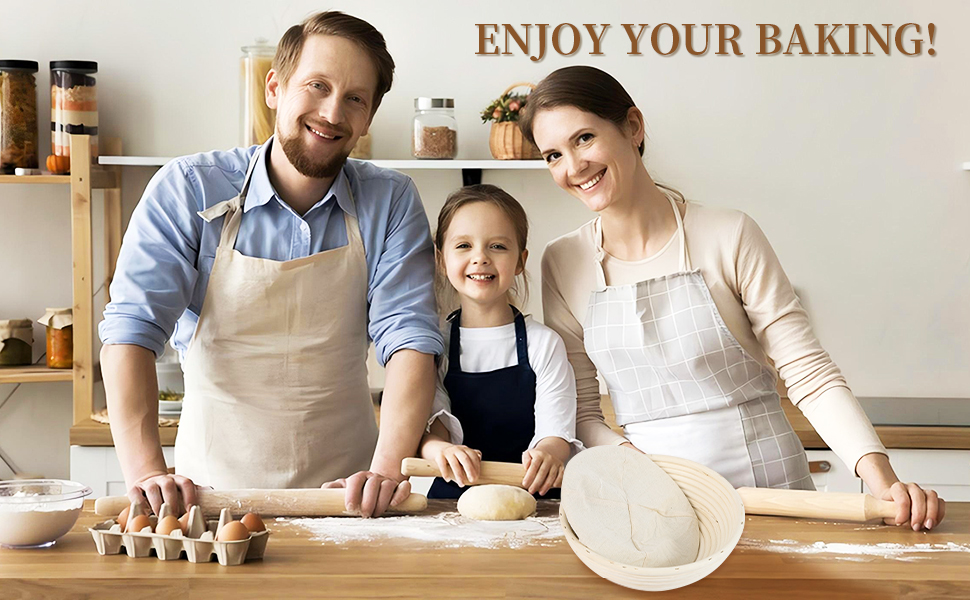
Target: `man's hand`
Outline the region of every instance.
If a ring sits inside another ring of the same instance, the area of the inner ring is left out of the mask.
[[[410,482],[406,478],[400,481],[369,471],[361,471],[348,477],[325,483],[320,487],[329,489],[338,488],[345,488],[345,506],[348,512],[357,513],[366,518],[380,516],[390,507],[396,506],[409,497],[411,489]]]
[[[146,475],[137,481],[128,492],[127,496],[130,501],[143,506],[148,504],[156,515],[160,514],[162,502],[167,503],[171,506],[176,515],[182,515],[190,506],[198,503],[197,496],[197,486],[189,479],[180,475],[170,474],[166,472],[154,472]]]

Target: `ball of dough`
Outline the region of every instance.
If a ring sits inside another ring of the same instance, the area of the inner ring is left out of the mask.
[[[561,494],[563,510],[569,523],[579,540],[593,551],[613,561],[637,567],[662,567],[688,564],[696,559],[700,541],[700,534],[697,516],[683,492],[672,478],[644,454],[618,446],[598,446],[581,452],[570,460],[565,471]]]
[[[482,485],[472,487],[459,498],[457,506],[459,513],[463,516],[471,519],[496,521],[519,520],[525,519],[535,513],[536,507],[536,501],[534,497],[522,488],[504,485]]]

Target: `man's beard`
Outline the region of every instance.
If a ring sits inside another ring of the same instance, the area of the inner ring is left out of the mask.
[[[297,134],[280,138],[281,147],[288,160],[299,173],[310,178],[324,179],[335,177],[341,170],[350,154],[350,150],[341,152],[322,162],[316,162],[310,157],[310,153],[301,135]]]

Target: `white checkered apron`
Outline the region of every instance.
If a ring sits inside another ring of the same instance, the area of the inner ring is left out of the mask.
[[[724,324],[700,271],[691,269],[680,211],[670,198],[677,220],[681,252],[679,273],[628,285],[607,287],[603,268],[602,231],[599,219],[594,225],[599,290],[592,291],[584,324],[585,350],[607,384],[618,422],[631,442],[646,453],[679,456],[704,464],[724,475],[733,485],[814,490],[804,449],[782,410],[772,370],[756,361],[745,351]]]

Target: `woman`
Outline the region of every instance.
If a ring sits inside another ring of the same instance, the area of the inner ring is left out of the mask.
[[[733,485],[814,490],[804,449],[783,413],[775,386],[777,368],[793,400],[836,454],[865,481],[876,496],[896,503],[895,524],[910,523],[914,530],[933,527],[944,518],[945,504],[934,491],[899,482],[875,431],[836,366],[814,336],[807,317],[766,237],[751,218],[741,212],[689,203],[676,191],[654,183],[643,163],[645,120],[627,92],[612,76],[596,68],[579,66],[560,69],[547,76],[531,94],[519,127],[538,146],[556,183],[599,215],[593,221],[549,244],[541,261],[545,323],[561,335],[577,378],[578,406],[577,435],[586,446],[620,444],[648,453],[680,456],[705,464],[724,475]],[[624,438],[605,425],[600,407],[596,370],[603,374]]]

